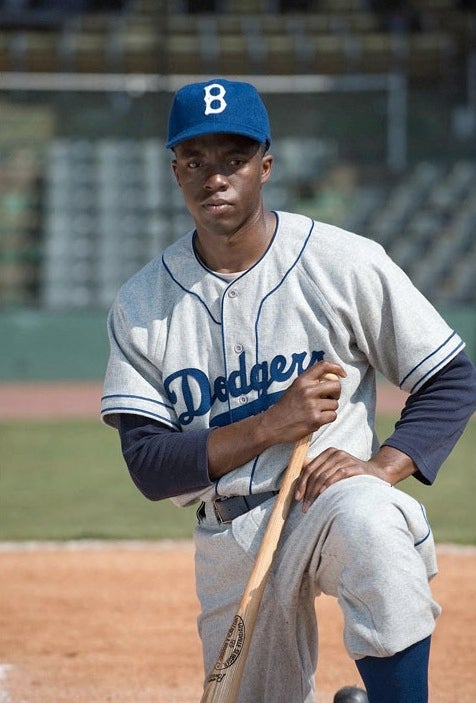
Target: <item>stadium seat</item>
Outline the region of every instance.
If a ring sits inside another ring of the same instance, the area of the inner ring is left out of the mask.
[[[166,37],[165,45],[166,49],[165,53],[168,71],[179,74],[186,74],[191,72],[192,67],[194,67],[194,72],[202,73],[202,60],[200,42],[198,35],[182,34],[171,34]]]

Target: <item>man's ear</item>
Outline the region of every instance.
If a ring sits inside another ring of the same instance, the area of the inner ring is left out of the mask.
[[[178,171],[176,158],[171,163],[171,167],[176,181],[179,187],[181,187]]]
[[[271,172],[273,164],[274,159],[272,155],[267,154],[262,157],[262,169],[261,182],[264,183],[269,179]]]

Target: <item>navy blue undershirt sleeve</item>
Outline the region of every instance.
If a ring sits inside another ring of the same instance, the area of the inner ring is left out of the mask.
[[[383,444],[398,449],[412,458],[418,469],[414,477],[427,484],[433,483],[441,466],[450,453],[463,432],[472,414],[476,409],[476,369],[465,353],[461,351],[451,362],[438,372],[417,392],[409,396],[393,433]]]
[[[122,452],[132,479],[139,490],[149,499],[155,501],[203,489],[213,484],[208,475],[207,442],[211,430],[196,430],[185,432],[178,432],[163,424],[143,416],[131,414],[121,414],[119,424]]]
[[[394,447],[411,457],[418,468],[415,477],[424,483],[431,484],[435,479],[438,471],[464,430],[471,415],[476,409],[476,369],[463,351],[445,367],[436,374],[417,392],[408,398],[394,432],[383,444]],[[120,418],[119,429],[123,454],[133,481],[142,493],[151,500],[159,500],[206,488],[214,483],[208,477],[207,444],[211,430],[198,430],[186,432],[178,432],[145,416],[122,414]]]

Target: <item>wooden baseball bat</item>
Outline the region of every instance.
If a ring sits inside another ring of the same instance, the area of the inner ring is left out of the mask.
[[[312,432],[296,442],[278,494],[250,577],[213,669],[208,677],[200,703],[236,703],[250,645],[267,579],[282,530],[292,503],[295,483],[301,472],[312,436]],[[335,374],[326,374],[321,380],[339,380]]]

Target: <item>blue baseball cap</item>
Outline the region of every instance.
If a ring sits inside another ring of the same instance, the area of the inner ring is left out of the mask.
[[[169,115],[167,148],[172,148],[181,142],[196,137],[208,134],[221,133],[239,134],[268,145],[271,141],[270,126],[267,111],[261,98],[255,87],[249,83],[219,79],[214,79],[208,81],[189,84],[177,91]]]

